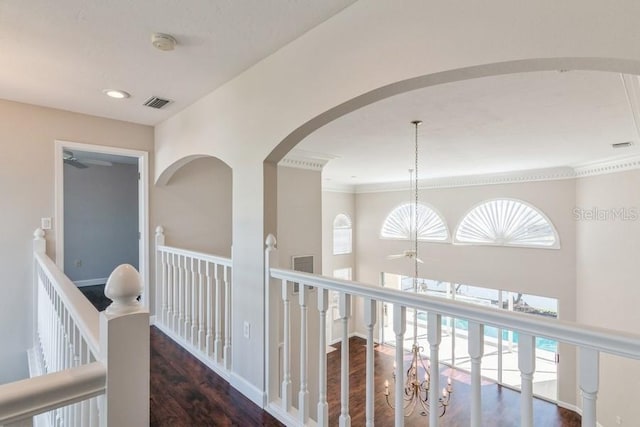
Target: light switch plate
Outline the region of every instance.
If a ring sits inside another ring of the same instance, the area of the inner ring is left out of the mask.
[[[46,218],[41,218],[41,229],[46,230],[50,230],[52,225],[52,219],[49,217],[44,217]]]

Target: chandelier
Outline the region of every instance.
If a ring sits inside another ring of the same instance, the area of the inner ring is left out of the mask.
[[[432,390],[431,383],[432,367],[434,370],[433,375],[439,375],[438,366],[431,366],[430,361],[425,362],[422,356],[423,349],[418,342],[417,310],[414,310],[414,320],[413,324],[414,340],[411,351],[411,362],[406,372],[406,378],[403,377],[401,368],[399,377],[396,373],[396,362],[394,361],[392,377],[394,382],[404,380],[403,395],[404,405],[403,410],[406,417],[412,415],[416,408],[420,408],[420,415],[425,416],[433,410],[437,411],[438,416],[443,416],[449,404],[453,389],[450,377],[448,378],[446,387],[443,388],[437,402],[437,408],[430,408],[429,398],[431,393],[439,393],[439,390]],[[417,293],[418,285],[418,263],[422,261],[418,257],[418,226],[417,221],[418,201],[418,128],[422,123],[419,119],[411,122],[415,129],[415,169],[410,171],[410,183],[413,188],[414,208],[411,212],[411,227],[413,244],[411,260],[414,264],[413,291]],[[385,380],[384,391],[386,401],[390,408],[395,409],[390,400],[389,381]],[[412,175],[415,170],[415,179]]]

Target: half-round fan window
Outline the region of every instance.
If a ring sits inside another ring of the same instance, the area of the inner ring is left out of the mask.
[[[411,202],[400,206],[395,209],[388,215],[383,224],[381,231],[381,237],[389,239],[410,240],[413,236],[413,213],[416,207]],[[418,240],[427,241],[445,241],[449,238],[448,229],[443,219],[434,210],[427,206],[422,204],[418,204],[417,209],[417,222]]]
[[[559,240],[557,232],[546,216],[539,210],[523,202],[511,199],[497,199],[482,203],[471,210],[461,221],[455,234],[455,241],[462,243],[507,246],[516,246],[540,248],[559,248]]]

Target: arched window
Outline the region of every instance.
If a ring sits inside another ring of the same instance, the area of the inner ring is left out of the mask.
[[[386,218],[383,224],[380,234],[381,238],[389,239],[410,240],[413,236],[413,225],[412,221],[415,208],[413,203],[406,203],[394,209]],[[442,217],[431,208],[423,204],[418,204],[417,209],[417,222],[418,240],[425,241],[445,241],[449,238],[448,229]]]
[[[352,252],[352,226],[351,219],[346,214],[338,214],[335,218],[333,224],[333,255],[348,254]]]
[[[485,245],[510,246],[515,246],[539,248],[560,248],[558,234],[546,215],[536,208],[524,202],[511,199],[495,199],[483,203],[475,207],[462,219],[455,233],[455,242]]]

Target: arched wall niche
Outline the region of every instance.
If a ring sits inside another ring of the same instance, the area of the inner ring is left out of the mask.
[[[156,180],[156,186],[164,186],[168,185],[172,178],[179,170],[195,160],[203,158],[210,158],[215,159],[225,165],[231,169],[231,168],[227,163],[215,156],[207,154],[193,154],[181,158],[177,160],[170,165],[161,172]]]

